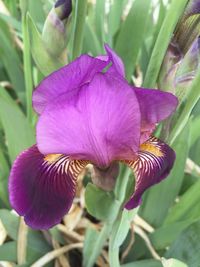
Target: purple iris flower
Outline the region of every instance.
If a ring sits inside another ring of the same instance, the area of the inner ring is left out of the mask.
[[[124,67],[122,61],[109,47],[105,46],[107,55],[101,56],[95,58],[88,55],[82,55],[74,61],[51,74],[42,81],[33,93],[33,107],[39,115],[36,131],[37,144],[21,153],[14,162],[9,179],[9,191],[11,205],[20,215],[24,216],[26,223],[33,228],[40,229],[47,229],[58,223],[71,207],[75,195],[76,181],[78,176],[85,167],[90,163],[100,170],[104,171],[117,162],[121,162],[128,165],[134,172],[136,179],[135,189],[133,195],[125,206],[128,210],[134,208],[141,203],[141,196],[146,189],[164,179],[169,173],[175,159],[175,153],[169,146],[155,137],[151,136],[156,124],[170,116],[177,106],[177,98],[170,93],[155,90],[131,87],[124,78]]]

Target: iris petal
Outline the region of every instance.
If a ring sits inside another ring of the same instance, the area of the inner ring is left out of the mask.
[[[116,75],[116,73],[120,74],[123,77],[125,77],[125,70],[123,62],[119,56],[106,44],[105,47],[105,49],[111,62],[112,62],[112,66],[108,69],[108,73],[112,73]]]
[[[95,58],[88,55],[83,55],[78,58],[69,64],[65,66],[54,72],[48,76],[38,85],[33,94],[33,106],[37,113],[41,114],[47,105],[49,103],[57,97],[65,93],[65,97],[71,97],[71,93],[72,94],[78,90],[82,85],[91,81],[96,73],[103,71],[103,69],[111,63],[112,64],[108,71],[117,74],[124,76],[124,66],[122,61],[114,51],[107,45],[104,46],[108,55],[100,56]]]
[[[54,72],[45,78],[38,86],[35,90],[33,94],[33,106],[37,113],[41,114],[49,102],[50,103],[57,97],[65,93],[67,98],[67,93],[69,93],[69,98],[74,89],[78,89],[82,85],[91,81],[91,80],[97,72],[101,72],[108,64],[108,61],[104,61],[96,58],[91,57],[87,55],[82,55],[74,61],[58,70]]]
[[[9,183],[10,201],[12,206],[19,214],[23,216],[27,224],[33,228],[38,229],[47,229],[58,223],[71,207],[75,192],[76,179],[79,174],[87,164],[88,162],[72,160],[67,156],[61,155],[49,155],[45,156],[39,152],[36,145],[35,145],[21,153],[15,161],[13,165],[9,179]]]
[[[65,97],[55,100],[43,113],[40,117],[37,127],[37,142],[39,150],[44,154],[54,153],[58,153],[70,155],[77,159],[89,160],[99,167],[107,167],[113,160],[124,159],[132,159],[132,155],[138,151],[140,135],[140,113],[138,101],[131,87],[123,79],[107,74],[98,73],[94,78],[89,85],[84,85],[77,95],[66,101]]]
[[[141,116],[141,143],[145,142],[149,137],[153,130],[154,130],[155,124],[165,119],[172,114],[175,110],[177,106],[178,102],[177,98],[172,94],[170,93],[152,89],[134,88],[134,91],[137,97],[140,106]]]
[[[131,198],[128,202],[125,207],[128,209],[132,209],[138,206],[141,202],[141,198],[144,191],[153,185],[160,182],[162,180],[168,175],[173,165],[175,158],[175,154],[173,150],[166,144],[155,137],[151,137],[148,141],[141,145],[137,160],[135,161],[126,161],[126,164],[134,171],[136,181],[135,190]]]

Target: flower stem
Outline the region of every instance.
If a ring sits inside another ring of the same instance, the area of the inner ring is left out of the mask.
[[[26,93],[26,101],[27,117],[30,123],[32,123],[32,96],[33,84],[32,75],[31,60],[30,47],[30,43],[28,29],[26,13],[22,13],[22,32],[24,45],[23,54],[24,72],[25,81]]]
[[[117,180],[117,182],[115,188],[115,198],[120,202],[120,206],[115,219],[111,222],[107,222],[102,229],[96,242],[94,248],[87,265],[84,267],[93,267],[97,259],[100,254],[105,243],[109,236],[110,236],[109,248],[109,256],[110,266],[112,267],[116,267],[120,266],[119,261],[119,247],[115,247],[115,243],[113,241],[116,235],[118,239],[118,231],[119,227],[123,227],[121,223],[123,211],[122,206],[126,197],[126,192],[130,174],[131,170],[124,165],[122,165],[120,169],[120,174]],[[122,235],[126,237],[126,234]]]
[[[93,267],[96,261],[96,260],[101,253],[103,247],[110,233],[112,228],[112,224],[105,223],[102,229],[96,242],[94,250],[93,250],[87,265],[86,267]]]
[[[131,173],[131,169],[126,166],[127,165],[122,165],[120,169],[120,174],[117,180],[114,192],[116,197],[120,202],[121,204],[123,203],[126,192],[128,180]]]
[[[119,254],[119,248],[117,248],[113,250],[113,249],[109,247],[109,261],[110,267],[120,267]]]
[[[87,0],[78,0],[76,1],[75,10],[75,16],[74,27],[73,46],[72,56],[73,58],[74,59],[80,55],[81,53],[83,40],[84,34],[85,19],[86,15],[87,7]]]

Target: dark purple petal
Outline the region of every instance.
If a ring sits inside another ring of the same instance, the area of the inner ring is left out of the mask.
[[[54,6],[60,19],[63,20],[67,18],[68,18],[71,13],[72,9],[72,0],[57,0]]]
[[[152,89],[134,88],[134,91],[138,99],[140,107],[141,115],[141,142],[144,142],[149,136],[154,129],[155,125],[155,123],[159,122],[165,119],[172,114],[175,110],[177,106],[178,102],[177,97],[170,93]]]
[[[10,202],[12,206],[19,214],[23,216],[27,224],[34,229],[47,229],[60,222],[63,216],[67,213],[71,206],[75,193],[76,178],[81,171],[86,166],[87,162],[70,160],[68,156],[60,155],[49,155],[45,156],[39,152],[36,146],[33,146],[21,153],[15,161],[13,165],[9,179],[9,188]]]
[[[76,89],[78,89],[82,85],[91,81],[94,76],[97,72],[101,72],[108,64],[108,62],[91,57],[87,55],[82,55],[74,61],[58,70],[54,72],[45,78],[38,86],[35,90],[33,94],[33,106],[37,113],[42,113],[45,107],[50,103],[56,98],[61,95],[65,93],[66,98],[68,97],[67,94],[68,93],[70,98],[71,93]]]
[[[108,74],[98,73],[94,78],[90,84],[83,86],[76,95],[67,100],[65,95],[61,98],[57,99],[44,111],[39,120],[37,127],[37,143],[40,151],[45,154],[54,153],[68,154],[77,159],[89,160],[100,167],[107,167],[113,160],[124,159],[132,159],[133,154],[138,151],[140,135],[140,113],[138,101],[131,87],[126,82],[119,78]]]
[[[167,177],[171,169],[172,169],[175,158],[175,152],[166,144],[155,137],[151,137],[148,141],[141,145],[140,150],[138,154],[138,159],[135,161],[130,161],[125,163],[134,171],[136,182],[135,186],[135,190],[132,196],[128,202],[125,206],[126,209],[132,209],[136,207],[141,204],[141,199],[142,195],[145,191],[147,189],[153,185],[158,183],[162,180]]]

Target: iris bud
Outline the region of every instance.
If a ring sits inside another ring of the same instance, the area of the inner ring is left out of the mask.
[[[164,90],[173,92],[174,94],[175,92],[175,86],[174,81],[176,74],[176,72],[183,57],[181,52],[177,44],[171,42],[168,48],[163,62],[159,76],[159,81],[158,79],[159,87],[162,88]]]
[[[55,7],[55,12],[56,12],[60,20],[62,21],[68,18],[71,13],[72,9],[72,4],[71,0],[58,0],[55,4],[54,9]]]
[[[176,27],[175,31],[168,48],[163,62],[159,77],[159,86],[165,90],[175,93],[178,97],[181,102],[187,94],[187,90],[186,90],[189,86],[195,75],[196,71],[199,66],[199,51],[200,43],[199,39],[200,31],[200,0],[191,0],[186,7],[185,11],[183,15],[179,21]]]
[[[71,0],[58,0],[53,7],[48,15],[48,16],[45,22],[42,34],[42,38],[48,51],[52,56],[57,57],[63,56],[63,55],[65,51],[67,40],[67,27],[69,15],[71,14],[72,8],[72,4]]]
[[[195,39],[197,38],[200,33],[200,0],[190,0],[183,15],[178,23],[174,34],[173,41],[175,43],[179,46],[179,48],[183,55],[185,55],[190,48]]]
[[[196,74],[200,64],[200,38],[198,37],[193,43],[191,47],[182,60],[178,67],[176,72],[174,84],[176,88],[176,95],[182,100],[187,94],[187,88],[189,88]]]

